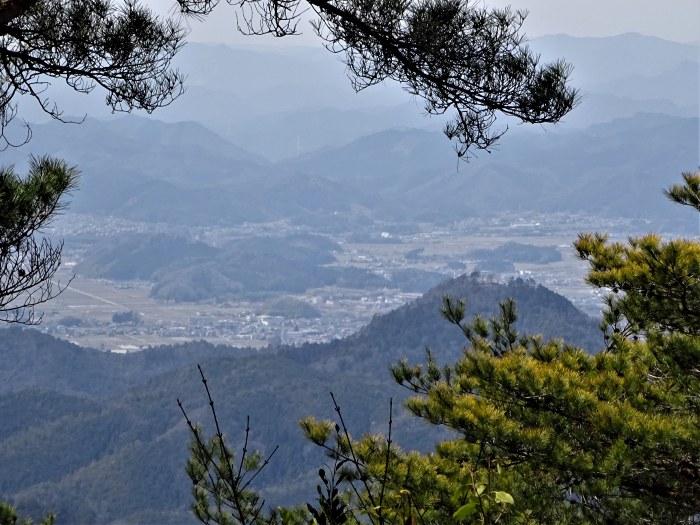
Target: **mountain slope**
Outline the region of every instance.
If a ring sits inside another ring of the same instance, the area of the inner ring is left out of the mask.
[[[398,310],[376,318],[356,336],[326,344],[258,351],[214,347],[203,342],[176,347],[162,347],[128,355],[103,353],[77,347],[30,330],[9,329],[0,331],[0,361],[13,364],[0,375],[0,419],[14,418],[0,435],[1,495],[14,501],[22,512],[37,516],[48,510],[57,510],[65,523],[191,523],[189,486],[184,471],[188,434],[175,400],[181,399],[191,419],[211,428],[211,417],[195,364],[202,363],[225,431],[234,444],[241,444],[247,415],[251,423],[250,448],[270,451],[275,444],[282,447],[258,483],[270,504],[298,503],[312,499],[316,470],[325,458],[320,450],[304,442],[297,421],[307,415],[334,418],[328,391],[334,392],[352,432],[386,431],[388,399],[394,397],[397,407],[406,392],[388,379],[387,365],[402,358],[421,362],[425,345],[433,347],[439,361],[446,362],[458,356],[464,343],[462,334],[439,317],[439,306],[444,293],[468,297],[470,313],[492,314],[498,300],[513,296],[519,303],[521,331],[566,337],[595,350],[600,339],[595,322],[583,315],[562,297],[529,282],[517,281],[504,285],[466,276],[443,283],[418,300]],[[394,437],[403,447],[427,449],[442,436],[396,409]]]
[[[379,212],[396,220],[414,220],[418,216],[429,214],[437,221],[457,220],[470,216],[490,216],[521,210],[577,212],[615,217],[637,217],[654,221],[653,226],[658,229],[670,227],[685,215],[662,198],[661,189],[676,181],[680,173],[693,168],[698,156],[699,119],[647,113],[640,113],[635,116],[589,127],[585,129],[541,133],[514,131],[504,137],[502,146],[491,155],[483,154],[458,170],[455,159],[444,153],[445,143],[440,135],[418,130],[388,131],[363,138],[340,148],[327,150],[288,161],[299,171],[326,177],[352,187],[372,185],[380,198],[391,205]]]

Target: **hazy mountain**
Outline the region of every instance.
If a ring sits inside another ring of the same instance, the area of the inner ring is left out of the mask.
[[[627,33],[609,37],[574,37],[563,34],[551,35],[535,38],[529,44],[532,49],[541,54],[542,59],[548,61],[563,58],[574,66],[573,82],[587,89],[591,87],[637,75],[655,75],[671,71],[679,64],[686,62],[697,63],[699,59],[697,46],[675,42],[637,33]]]
[[[377,208],[377,199],[363,191],[346,192],[343,185],[323,178],[300,175],[288,169],[277,167],[229,142],[194,122],[167,123],[129,116],[109,121],[88,120],[80,125],[61,125],[55,122],[34,126],[35,139],[26,147],[5,151],[3,160],[6,164],[14,163],[21,172],[26,168],[28,151],[58,156],[79,167],[81,174],[80,186],[71,199],[71,211],[117,216],[134,220],[193,225],[229,224],[286,219],[303,221],[315,220],[314,214],[328,215],[356,208]]]
[[[661,189],[677,181],[680,173],[695,168],[698,152],[698,119],[655,114],[638,114],[633,117],[596,125],[582,130],[558,130],[545,133],[511,132],[491,155],[483,153],[466,165],[456,166],[456,159],[445,154],[446,145],[439,134],[416,130],[382,132],[356,141],[340,148],[327,150],[288,161],[299,171],[326,177],[360,189],[371,183],[378,196],[392,205],[382,211],[398,220],[413,220],[426,215],[439,222],[471,216],[486,216],[517,210],[562,211],[632,217],[653,221],[653,228],[683,227],[686,216],[663,198]]]
[[[157,271],[170,267],[180,268],[212,259],[218,255],[220,250],[200,242],[193,242],[180,238],[163,235],[123,234],[110,237],[89,247],[85,256],[76,267],[76,272],[89,277],[106,278],[113,280],[151,280]]]
[[[699,74],[698,57],[693,60],[688,60],[677,62],[671,61],[668,69],[661,72],[649,71],[634,74],[612,81],[607,81],[590,88],[595,92],[615,94],[619,97],[625,97],[632,100],[647,100],[666,101],[689,111],[693,108],[697,110],[700,98],[698,89],[700,80]],[[688,113],[689,117],[694,113]]]
[[[197,120],[205,123],[226,137],[273,160],[279,159],[329,146],[338,146],[361,136],[393,127],[435,128],[442,125],[443,119],[426,119],[420,102],[411,102],[406,94],[394,83],[372,87],[358,94],[352,90],[339,59],[321,48],[293,48],[283,51],[254,52],[249,50],[194,44],[187,46],[178,58],[181,69],[189,74],[190,91],[178,102],[156,116],[166,120]],[[699,90],[697,45],[682,44],[639,34],[630,33],[612,37],[588,38],[553,35],[534,39],[528,44],[547,61],[563,58],[574,66],[572,83],[581,89],[583,104],[564,119],[565,124],[581,126],[631,116],[638,111],[665,112],[675,115],[696,116]]]
[[[225,301],[280,293],[300,293],[312,288],[334,285],[360,289],[408,286],[412,291],[423,281],[435,283],[435,274],[411,281],[406,275],[393,283],[382,276],[365,269],[328,266],[336,261],[334,253],[340,251],[340,246],[326,237],[310,235],[296,235],[240,238],[216,247],[167,235],[129,233],[105,238],[86,249],[85,257],[76,267],[76,271],[84,276],[114,280],[146,280],[152,282],[151,296],[162,300],[182,302],[209,300]],[[419,287],[422,292],[429,287]]]
[[[233,177],[242,178],[252,171],[256,173],[263,172],[266,161],[226,141],[199,124],[192,122],[169,124],[153,120],[129,116],[107,122],[89,119],[78,125],[67,125],[55,122],[33,126],[34,137],[31,143],[22,148],[6,150],[3,162],[16,164],[21,171],[27,163],[28,150],[40,155],[48,154],[62,158],[81,169],[80,189],[73,195],[71,209],[77,212],[92,212],[130,217],[153,213],[153,220],[181,215],[179,222],[186,221],[192,194],[211,192],[210,188],[231,181]]]
[[[542,55],[543,59],[548,61],[563,58],[573,66],[572,84],[579,88],[582,99],[581,104],[563,119],[564,126],[585,126],[623,117],[629,117],[638,112],[652,112],[691,117],[698,116],[698,93],[700,89],[700,78],[698,74],[699,54],[697,45],[678,43],[635,33],[629,33],[611,37],[573,37],[566,35],[552,35],[533,39],[530,46]]]
[[[360,231],[374,221],[412,222],[425,221],[443,223],[474,216],[488,216],[508,211],[575,212],[651,220],[651,228],[683,230],[684,213],[665,201],[660,190],[677,181],[680,173],[695,168],[698,156],[698,119],[640,112],[634,116],[578,129],[562,127],[545,131],[513,129],[491,153],[481,152],[467,164],[459,162],[442,133],[414,129],[381,131],[336,148],[328,148],[271,165],[195,123],[170,124],[132,117],[108,122],[90,120],[77,126],[37,125],[33,150],[58,155],[78,165],[82,171],[81,186],[72,199],[71,210],[149,222],[202,226],[285,220],[330,231]],[[5,162],[16,162],[20,171],[28,160],[23,149],[5,151]]]
[[[427,347],[433,349],[441,361],[457,359],[465,342],[463,333],[445,322],[440,313],[444,295],[465,299],[467,303],[467,319],[479,314],[487,318],[497,314],[499,302],[509,298],[515,299],[519,316],[517,327],[522,334],[542,333],[546,339],[562,338],[571,343],[594,352],[601,348],[601,335],[596,321],[579,311],[565,298],[540,285],[519,279],[503,284],[483,280],[478,274],[447,280],[425,293],[422,297],[391,312],[377,317],[358,333],[344,340],[321,345],[304,345],[301,350],[309,349],[309,354],[300,353],[304,359],[326,357],[335,361],[337,370],[353,369],[356,351],[365,360],[388,360],[392,362],[405,358],[415,361],[421,360]],[[333,349],[335,356],[325,355],[327,348]]]
[[[192,121],[181,121],[175,124],[133,115],[125,115],[107,120],[87,119],[81,123],[66,124],[54,121],[42,124],[32,125],[32,141],[20,148],[7,150],[5,157],[23,159],[30,151],[36,154],[49,154],[65,158],[74,164],[96,166],[103,162],[102,169],[115,175],[120,173],[126,175],[133,171],[167,181],[193,185],[205,185],[222,181],[222,170],[241,169],[268,163],[261,157],[248,152],[214,133],[200,123]],[[113,160],[118,157],[121,162],[115,166]],[[224,168],[226,161],[230,166]]]
[[[327,148],[323,150],[283,161],[281,165],[290,165],[299,171],[318,175],[334,181],[349,183],[358,188],[371,186],[375,192],[380,193],[387,191],[394,193],[401,187],[403,191],[429,179],[431,174],[450,169],[455,170],[459,165],[449,143],[441,133],[415,129],[405,130],[390,129],[362,137],[344,146],[337,148]]]
[[[0,355],[4,364],[0,369],[0,395],[27,390],[51,392],[88,399],[108,397],[155,376],[205,357],[230,352],[230,348],[216,347],[212,345],[187,344],[172,348],[153,349],[146,352],[133,353],[128,355],[107,353],[80,347],[34,330],[12,327],[0,329]]]
[[[444,118],[425,118],[421,101],[414,101],[392,81],[355,94],[339,58],[320,47],[254,50],[190,43],[177,56],[176,65],[187,77],[187,91],[171,105],[156,112],[154,118],[169,122],[195,121],[251,151],[275,161],[327,147],[338,147],[362,136],[397,127],[417,127],[431,129],[443,126]],[[640,111],[661,112],[682,116],[696,116],[698,109],[698,49],[696,45],[672,42],[653,37],[630,33],[613,37],[583,38],[553,35],[534,39],[528,44],[547,61],[563,58],[574,66],[572,83],[581,90],[582,104],[563,119],[564,126],[582,126],[628,116]],[[111,116],[98,88],[91,97],[71,94],[64,85],[56,84],[51,90],[64,114],[104,118]],[[47,120],[29,101],[23,101],[23,117],[30,122]]]
[[[332,147],[348,143],[357,138],[383,130],[389,126],[393,128],[427,128],[440,129],[441,121],[427,119],[419,105],[410,102],[398,105],[353,109],[330,108],[284,111],[263,114],[247,121],[238,129],[231,128],[225,135],[242,146],[254,151],[260,151],[260,145],[264,144],[266,157],[275,161],[328,147]]]
[[[237,50],[222,46],[188,45],[179,60],[183,71],[189,71],[189,92],[180,100],[157,114],[158,119],[192,121],[168,123],[133,117],[66,125],[55,122],[33,126],[34,137],[28,146],[3,152],[3,163],[26,167],[28,152],[55,154],[80,167],[83,177],[70,209],[138,220],[193,225],[228,224],[286,219],[298,223],[353,230],[378,220],[442,222],[505,210],[574,211],[655,219],[661,227],[673,227],[680,214],[660,197],[659,189],[677,180],[679,172],[696,167],[698,152],[697,97],[697,47],[634,34],[590,40],[559,35],[534,39],[530,45],[548,59],[564,56],[577,67],[574,79],[582,89],[582,104],[559,126],[540,128],[513,126],[492,153],[480,152],[470,164],[459,164],[446,138],[436,131],[385,128],[415,124],[436,127],[440,119],[414,118],[422,112],[394,86],[353,94],[336,59],[320,50],[293,49],[271,53]],[[235,137],[248,148],[278,159],[300,152],[304,154],[272,164],[222,136]]]
[[[181,102],[162,111],[157,117],[167,120],[191,119],[204,122],[223,136],[251,150],[276,160],[328,146],[343,144],[363,135],[385,129],[390,121],[395,126],[407,125],[413,127],[430,124],[422,116],[421,108],[411,103],[399,87],[391,83],[358,94],[352,88],[341,60],[321,47],[261,51],[197,44],[190,44],[178,55],[178,67],[188,73],[189,87]]]
[[[691,117],[698,114],[696,108],[682,106],[667,99],[645,99],[631,98],[611,93],[587,92],[582,94],[580,104],[562,119],[559,125],[561,129],[571,130],[585,128],[591,125],[610,122],[612,120],[623,118],[630,118],[640,113],[655,113],[683,117]]]

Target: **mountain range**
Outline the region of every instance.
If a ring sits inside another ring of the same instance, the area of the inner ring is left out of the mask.
[[[635,34],[601,38],[576,38],[558,34],[532,40],[529,45],[547,61],[565,57],[574,67],[572,81],[580,90],[581,102],[559,125],[542,127],[518,125],[505,119],[498,125],[511,127],[499,145],[465,163],[458,162],[447,139],[440,133],[441,119],[422,116],[422,110],[393,83],[353,94],[336,58],[319,50],[296,48],[272,52],[189,44],[178,57],[178,67],[188,74],[188,93],[150,119],[133,116],[108,119],[96,93],[93,97],[64,97],[61,86],[51,86],[66,115],[90,116],[82,124],[40,123],[32,125],[33,137],[29,144],[3,152],[3,163],[25,168],[29,153],[57,155],[82,169],[81,188],[73,197],[72,211],[150,221],[197,226],[278,220],[352,232],[372,222],[399,221],[449,223],[466,217],[496,215],[509,211],[564,212],[638,218],[650,229],[682,231],[696,228],[660,195],[661,189],[678,180],[680,172],[695,169],[698,161],[698,47]],[[29,108],[26,118],[41,118]]]
[[[441,364],[457,359],[465,342],[460,331],[439,318],[441,299],[445,293],[467,298],[469,314],[494,315],[499,301],[512,296],[520,307],[519,330],[523,333],[543,333],[546,338],[560,337],[595,352],[602,341],[596,322],[575,309],[566,299],[532,282],[516,280],[504,285],[469,275],[443,283],[419,299],[388,314],[377,317],[358,334],[332,343],[252,350],[213,346],[202,341],[178,346],[158,347],[127,355],[84,349],[30,329],[6,328],[0,334],[0,417],[4,423],[0,429],[0,498],[12,501],[24,513],[37,517],[48,511],[58,511],[58,523],[192,523],[188,482],[183,469],[187,455],[188,432],[176,401],[180,398],[190,418],[211,432],[211,417],[195,364],[201,363],[216,403],[217,413],[231,443],[237,447],[243,438],[246,416],[250,416],[250,448],[269,451],[277,444],[281,448],[257,483],[269,504],[298,504],[312,499],[317,468],[325,461],[321,450],[303,441],[297,421],[306,416],[335,417],[328,391],[335,393],[352,433],[386,431],[389,398],[394,398],[396,408],[407,393],[391,381],[386,367],[402,358],[414,363],[422,362],[426,346],[430,346]],[[428,450],[444,434],[416,422],[398,407],[394,414],[394,438],[404,448]]]
[[[355,231],[375,222],[447,224],[470,217],[491,217],[507,212],[562,212],[636,218],[647,222],[649,229],[677,231],[694,227],[683,213],[665,201],[660,190],[679,180],[680,172],[694,169],[698,156],[698,118],[644,113],[585,128],[538,132],[513,130],[491,154],[483,153],[461,166],[441,133],[415,129],[382,131],[335,148],[328,148],[276,163],[269,162],[232,144],[197,123],[167,123],[131,117],[109,121],[89,120],[78,126],[47,124],[34,126],[33,151],[55,155],[78,165],[82,173],[80,188],[72,198],[71,211],[190,226],[208,226],[284,220],[329,231]],[[3,158],[22,169],[28,160],[22,149],[6,151]]]
[[[352,91],[341,60],[321,48],[295,47],[256,50],[190,43],[176,57],[176,66],[187,75],[187,91],[179,100],[158,112],[155,117],[169,122],[197,121],[234,143],[272,160],[279,160],[327,147],[334,147],[390,127],[440,129],[444,122],[440,118],[425,119],[421,105],[410,99],[397,84],[389,82],[358,93]],[[559,34],[532,39],[528,44],[545,61],[564,59],[573,65],[572,82],[581,92],[583,102],[562,122],[565,127],[581,127],[622,117],[629,117],[640,111],[665,113],[680,116],[698,116],[698,47],[633,33],[603,38],[575,37]],[[106,118],[110,113],[102,101],[99,90],[90,97],[71,94],[64,86],[56,85],[50,88],[65,116]],[[22,108],[26,121],[39,121],[42,117],[31,104]]]

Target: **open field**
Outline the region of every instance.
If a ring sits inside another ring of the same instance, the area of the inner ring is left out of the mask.
[[[70,286],[57,298],[46,305],[41,329],[84,346],[113,351],[131,351],[151,346],[203,339],[212,343],[243,347],[261,347],[271,344],[322,341],[349,335],[371,320],[373,315],[394,309],[420,295],[393,289],[371,290],[342,289],[330,287],[309,290],[302,294],[284,294],[312,305],[322,313],[321,319],[307,320],[269,319],[260,313],[264,304],[243,300],[221,304],[212,302],[182,303],[156,301],[149,296],[151,284],[143,281],[115,282],[103,279],[91,279],[71,273],[76,260],[72,260],[56,275],[56,280],[65,283],[73,276]],[[388,274],[398,269],[412,268],[440,272],[447,278],[474,271],[478,265],[468,255],[473,250],[494,248],[511,241],[538,246],[555,246],[562,255],[562,261],[548,264],[515,264],[516,272],[497,278],[521,277],[530,278],[565,296],[590,315],[595,315],[600,309],[601,294],[584,284],[586,264],[575,257],[571,243],[574,236],[569,233],[545,234],[538,232],[529,233],[520,227],[513,236],[501,231],[475,234],[459,231],[429,231],[374,243],[353,243],[341,240],[343,251],[337,254],[337,265],[361,267],[381,274]],[[138,323],[114,323],[113,315],[132,311],[138,314]],[[421,258],[407,261],[406,254],[420,249]]]

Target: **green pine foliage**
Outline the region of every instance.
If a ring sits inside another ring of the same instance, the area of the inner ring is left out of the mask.
[[[499,312],[488,320],[478,315],[467,322],[465,302],[444,296],[443,316],[463,333],[467,343],[458,362],[441,367],[431,351],[424,366],[402,361],[391,368],[395,380],[415,394],[404,404],[410,413],[438,427],[446,427],[451,434],[428,454],[402,451],[392,443],[390,419],[389,436],[367,435],[353,441],[336,406],[341,425],[310,419],[301,422],[306,437],[344,465],[350,499],[348,506],[355,522],[387,523],[678,524],[696,523],[700,518],[700,357],[699,311],[700,243],[696,240],[664,240],[655,235],[629,239],[627,244],[608,242],[606,236],[586,233],[574,244],[581,258],[590,261],[589,283],[610,290],[602,323],[607,348],[594,355],[559,340],[546,341],[540,336],[520,335],[516,329],[517,314],[513,300],[502,301]],[[685,183],[666,192],[673,200],[696,207],[700,199],[700,175],[684,174]]]
[[[20,518],[17,514],[15,508],[5,503],[0,503],[0,525],[31,525],[32,521],[26,518]],[[55,516],[49,513],[42,521],[39,525],[53,525],[55,521]]]
[[[17,175],[13,166],[0,168],[0,322],[28,324],[37,324],[41,319],[41,314],[35,315],[35,308],[57,295],[66,287],[52,280],[61,263],[62,242],[52,244],[48,239],[39,237],[40,233],[66,205],[65,198],[77,187],[79,172],[75,167],[69,167],[65,161],[45,156],[30,158],[28,174],[24,177]],[[4,110],[0,102],[0,114]]]
[[[500,487],[514,498],[500,522],[567,523],[692,523],[700,517],[700,318],[700,242],[682,239],[666,241],[655,235],[630,239],[627,244],[609,243],[603,234],[581,235],[575,245],[580,256],[590,262],[589,283],[612,290],[602,319],[608,347],[594,356],[558,340],[546,342],[537,337],[519,337],[511,327],[515,318],[512,303],[503,302],[501,313],[488,323],[478,317],[466,323],[464,303],[445,297],[443,313],[447,320],[459,327],[466,337],[468,344],[457,364],[439,367],[431,355],[426,366],[397,365],[392,369],[396,380],[417,394],[405,404],[414,415],[457,432],[459,438],[441,443],[430,458],[436,465],[467,466],[475,476],[483,476],[498,465]],[[685,176],[686,186],[670,190],[689,203],[698,202],[697,176]]]

